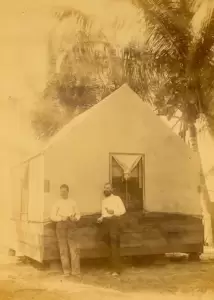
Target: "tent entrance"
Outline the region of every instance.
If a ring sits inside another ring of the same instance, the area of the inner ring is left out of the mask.
[[[110,180],[113,186],[116,195],[120,196],[124,203],[127,211],[130,212],[143,211],[144,182],[144,156],[141,154],[126,154],[110,153]]]

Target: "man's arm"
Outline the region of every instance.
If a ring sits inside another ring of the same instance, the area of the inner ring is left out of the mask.
[[[98,223],[101,223],[103,220],[104,215],[105,211],[104,199],[101,203],[101,215],[98,219],[98,221],[97,219]]]
[[[101,205],[101,217],[103,218],[106,213],[106,205],[105,200],[102,200]]]
[[[73,203],[74,217],[77,221],[79,221],[81,216],[80,213],[80,212],[77,205],[75,201]]]
[[[115,216],[120,216],[125,214],[126,213],[126,209],[122,200],[120,197],[117,197],[117,203],[116,207],[115,212],[114,211]]]
[[[57,203],[55,203],[51,211],[50,219],[54,222],[58,222],[62,220],[60,216],[56,213],[58,213],[58,210],[59,208]]]

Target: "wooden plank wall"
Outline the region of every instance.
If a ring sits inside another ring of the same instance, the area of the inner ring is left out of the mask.
[[[204,232],[202,219],[197,217],[159,213],[149,213],[145,214],[137,213],[132,213],[122,217],[121,222],[121,255],[146,255],[166,253],[177,252],[189,253],[194,252],[203,252]],[[94,257],[106,257],[109,252],[108,248],[103,240],[103,232],[102,225],[98,225],[96,222],[98,215],[91,216],[86,216],[82,218],[78,225],[78,234],[80,239],[81,257],[85,258]],[[44,250],[44,260],[59,259],[59,253],[55,233],[55,223],[49,223],[44,225],[44,234],[41,238]]]

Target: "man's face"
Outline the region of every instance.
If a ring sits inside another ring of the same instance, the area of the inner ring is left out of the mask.
[[[64,188],[64,187],[60,189],[60,194],[61,198],[65,199],[69,198],[68,197],[69,192],[68,192],[67,188]]]
[[[112,193],[112,186],[110,184],[106,184],[104,187],[104,195],[107,197],[111,195]]]

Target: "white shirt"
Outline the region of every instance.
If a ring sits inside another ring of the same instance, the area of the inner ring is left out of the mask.
[[[54,205],[51,212],[51,217],[50,215],[51,220],[57,222],[62,220],[62,217],[73,217],[75,216],[78,221],[80,218],[80,214],[75,201],[69,198],[67,199],[59,199]]]
[[[112,194],[108,197],[104,198],[102,202],[102,217],[105,217],[120,216],[124,214],[125,214],[126,210],[122,200],[121,199],[121,198]],[[109,214],[107,211],[107,209],[109,210],[113,210],[114,212],[113,214]]]

